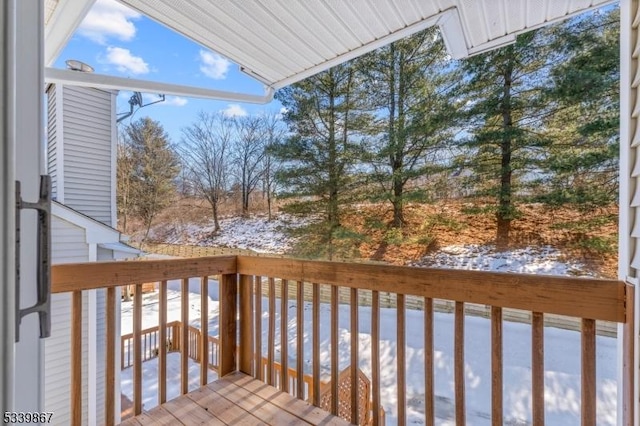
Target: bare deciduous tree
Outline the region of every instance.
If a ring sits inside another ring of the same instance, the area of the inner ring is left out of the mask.
[[[266,144],[264,147],[264,153],[262,161],[262,175],[263,193],[267,202],[268,220],[272,220],[272,201],[275,193],[277,182],[275,178],[281,164],[274,156],[273,152],[276,145],[282,142],[285,136],[286,131],[279,115],[273,114],[266,114],[261,117],[264,123],[264,128]]]
[[[241,189],[242,203],[242,215],[246,218],[249,214],[249,204],[250,196],[260,183],[263,176],[263,171],[262,164],[265,153],[265,129],[264,120],[258,116],[250,116],[235,119],[237,135],[234,143],[233,152],[234,161],[236,168],[236,177]]]
[[[220,228],[219,219],[219,207],[226,194],[228,173],[230,168],[229,152],[231,148],[231,144],[234,127],[233,121],[221,114],[215,114],[200,112],[196,121],[182,130],[182,147],[181,154],[183,158],[184,167],[188,169],[188,175],[196,192],[206,200],[211,206],[214,223],[214,232],[218,232]]]

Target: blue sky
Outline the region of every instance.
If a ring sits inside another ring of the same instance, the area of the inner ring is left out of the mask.
[[[92,66],[96,73],[246,93],[264,94],[263,85],[239,71],[239,67],[225,58],[201,46],[113,0],[98,0],[55,63],[56,68],[65,68],[65,61],[69,59],[79,60]],[[193,122],[200,110],[211,112],[222,111],[228,115],[258,114],[264,111],[277,112],[282,108],[276,100],[266,105],[258,105],[215,101],[171,96],[167,96],[166,102],[142,108],[133,115],[132,120],[147,116],[160,122],[170,136],[173,143],[179,143],[182,128]],[[128,112],[131,92],[121,91],[118,97],[117,112]],[[145,103],[159,99],[157,94],[144,94]],[[128,124],[131,119],[124,119],[121,124]]]

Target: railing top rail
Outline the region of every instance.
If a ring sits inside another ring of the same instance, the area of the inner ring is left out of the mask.
[[[124,262],[100,262],[56,265],[52,267],[52,292],[56,293],[113,287],[117,286],[221,274],[240,274],[270,277],[371,290],[474,303],[539,312],[618,322],[625,322],[625,301],[626,283],[612,280],[504,273],[395,266],[246,256],[215,256],[215,257]]]
[[[149,282],[224,274],[236,274],[236,256],[215,256],[217,257],[131,261],[96,262],[54,265],[52,269],[52,293],[61,293],[73,291],[105,288]]]
[[[613,280],[536,275],[460,270],[438,269],[337,262],[317,261],[277,258],[237,256],[238,274],[254,275],[372,290],[490,305],[500,307],[625,323],[625,283]]]

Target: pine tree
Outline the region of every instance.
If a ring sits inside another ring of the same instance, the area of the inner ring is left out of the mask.
[[[608,204],[617,201],[617,173],[619,146],[619,9],[615,7],[605,11],[597,10],[573,19],[553,29],[557,41],[553,46],[567,58],[551,69],[552,85],[547,93],[547,100],[555,105],[555,112],[545,119],[545,128],[548,137],[553,141],[545,159],[543,184],[549,188],[538,199],[552,205],[573,204],[584,210]]]
[[[455,126],[456,109],[453,90],[456,73],[448,60],[447,51],[436,28],[427,30],[374,51],[361,62],[361,70],[366,76],[365,83],[370,94],[371,107],[379,113],[377,124],[380,132],[369,147],[369,161],[373,168],[372,177],[382,190],[382,194],[393,206],[393,227],[401,227],[405,221],[403,207],[406,200],[420,195],[424,187],[407,189],[407,184],[418,178],[424,178],[437,169],[438,155],[443,146],[452,138],[452,130]]]
[[[467,152],[463,166],[471,169],[477,195],[492,196],[496,199],[495,211],[497,223],[496,243],[500,246],[508,245],[509,241],[511,222],[518,214],[514,198],[523,183],[539,170],[540,152],[549,142],[539,131],[541,120],[550,106],[543,102],[542,92],[548,83],[548,65],[555,59],[549,50],[547,36],[543,31],[537,30],[519,36],[514,44],[462,61],[462,68],[465,73],[463,84],[464,99],[467,105],[466,111],[470,120],[469,137],[462,140]]]
[[[171,203],[175,188],[174,180],[179,172],[179,163],[178,158],[170,145],[168,136],[162,127],[160,123],[145,117],[127,126],[125,132],[125,142],[129,147],[133,164],[133,169],[131,187],[131,198],[135,214],[143,221],[145,232],[143,239],[144,242],[148,237],[151,225],[157,214]]]
[[[325,256],[333,257],[333,238],[340,233],[341,223],[340,213],[342,203],[353,188],[353,174],[360,155],[360,137],[369,120],[362,111],[362,86],[352,62],[337,66],[279,91],[276,96],[287,110],[284,117],[292,136],[274,148],[274,156],[284,164],[277,177],[286,191],[283,196],[296,197],[293,206],[296,210],[320,214],[324,218],[321,226],[322,242],[327,247]]]

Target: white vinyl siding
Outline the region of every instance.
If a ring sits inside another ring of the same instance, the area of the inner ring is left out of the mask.
[[[98,246],[97,253],[97,260],[100,261],[113,261],[114,259],[114,254],[112,250],[107,249],[99,247]]]
[[[60,218],[53,216],[51,222],[52,238],[52,263],[55,264],[67,263],[86,262],[89,260],[88,256],[89,248],[86,242],[86,235],[84,229]]]
[[[47,99],[47,173],[51,176],[52,184],[52,198],[57,199],[58,189],[57,149],[56,145],[57,141],[56,108],[56,86],[50,85],[47,91],[48,98]]]
[[[71,315],[71,295],[67,293],[52,295],[52,336],[45,340],[45,362],[47,367],[45,371],[45,410],[56,413],[51,420],[55,425],[70,425],[70,359],[71,337],[70,325]],[[89,262],[89,246],[86,242],[86,234],[84,229],[53,215],[51,224],[52,234],[52,264]],[[106,299],[104,290],[97,290],[96,295],[97,305],[96,332],[97,357],[96,368],[96,398],[97,424],[104,424],[105,392],[105,365],[104,342],[106,338],[105,319],[105,305]],[[83,292],[83,317],[82,324],[83,332],[82,355],[82,391],[83,399],[82,410],[83,424],[87,424],[88,418],[88,292]],[[99,257],[107,258],[107,254],[99,254]]]
[[[63,86],[64,160],[64,196],[64,204],[97,220],[108,225],[112,225],[112,192],[111,188],[113,168],[111,151],[112,147],[112,93],[91,88]]]

